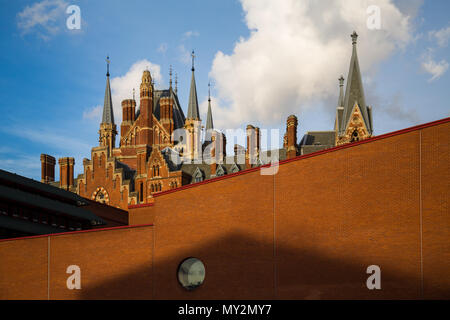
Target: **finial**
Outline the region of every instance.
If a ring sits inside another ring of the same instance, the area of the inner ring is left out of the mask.
[[[109,71],[109,65],[110,63],[109,56],[108,54],[106,59],[107,65],[107,74],[106,74],[108,78],[110,76]]]
[[[177,74],[175,71],[175,93],[177,93],[177,87],[178,83],[177,78]]]
[[[357,39],[358,35],[355,30],[354,32],[353,30],[353,33],[351,35],[352,40],[352,44],[355,45],[357,43]]]
[[[210,102],[211,101],[210,92],[210,80],[208,83],[208,101]]]
[[[135,88],[133,88],[133,100],[135,100]]]
[[[192,58],[192,69],[190,70],[194,71],[195,70],[194,67],[194,60],[195,58],[194,49],[191,54]]]
[[[170,78],[169,82],[170,86],[171,89],[172,87],[172,65],[170,65],[169,78]]]
[[[345,80],[343,76],[342,74],[338,80],[339,80],[339,85],[342,87],[344,84],[344,80]]]

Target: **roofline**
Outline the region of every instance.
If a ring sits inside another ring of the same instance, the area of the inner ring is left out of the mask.
[[[55,236],[84,233],[102,231],[117,230],[121,229],[134,228],[142,227],[153,226],[153,224],[141,224],[139,225],[130,225],[113,227],[103,228],[90,229],[86,230],[72,231],[59,233],[55,233],[39,235],[13,238],[1,239],[0,238],[0,242],[10,241],[17,240],[22,240],[38,238],[50,237]]]
[[[154,202],[150,203],[138,204],[132,205],[128,205],[128,209],[132,209],[137,208],[146,207],[153,206],[154,204]]]
[[[359,145],[373,142],[379,140],[398,135],[410,132],[445,123],[450,122],[450,117],[449,117],[419,125],[395,131],[370,138],[360,141],[346,144],[322,150],[304,155],[297,156],[293,158],[279,161],[279,165],[308,158],[313,157],[343,149],[354,147]],[[253,172],[261,169],[262,168],[266,168],[271,166],[271,164],[268,164],[256,167],[218,177],[213,178],[196,183],[186,185],[176,188],[160,192],[153,195],[154,198],[175,192],[196,187],[205,184],[211,183],[225,179],[227,179]],[[143,205],[137,205],[134,207],[145,206]]]

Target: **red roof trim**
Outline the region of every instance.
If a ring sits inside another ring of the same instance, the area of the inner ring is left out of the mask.
[[[64,232],[60,233],[56,233],[41,235],[30,236],[14,238],[2,239],[0,239],[0,242],[16,240],[30,239],[48,237],[63,235],[74,234],[93,232],[102,231],[118,230],[120,229],[135,228],[142,227],[153,226],[153,224],[143,224],[139,225],[132,225],[122,226],[103,228],[85,230],[75,231]]]
[[[349,148],[383,139],[394,136],[410,132],[445,123],[450,122],[450,117],[448,117],[443,119],[407,128],[377,136],[364,140],[327,149],[319,151],[305,155],[301,155],[290,159],[284,160],[279,162],[280,165],[294,161],[296,161],[343,149]],[[259,170],[262,168],[266,168],[272,166],[269,164],[265,165],[248,169],[238,172],[206,180],[201,182],[190,184],[173,189],[163,191],[153,195],[154,198],[175,192],[199,186],[200,185],[211,183],[221,180],[231,178],[240,175],[242,175]]]
[[[140,204],[130,205],[129,204],[128,209],[132,209],[136,208],[147,207],[152,206],[155,204],[153,203],[143,203],[145,204]]]

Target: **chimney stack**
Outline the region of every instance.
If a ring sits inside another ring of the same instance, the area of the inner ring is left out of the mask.
[[[70,190],[70,187],[74,185],[74,166],[75,162],[74,158],[70,157],[59,158],[60,172],[60,188],[67,190]]]
[[[55,158],[49,155],[45,154],[41,154],[40,158],[41,162],[41,182],[46,183],[53,182],[55,179],[55,166],[56,162]]]
[[[260,129],[251,125],[247,125],[246,131],[247,135],[247,139],[246,162],[246,168],[248,169],[252,167],[252,165],[257,164],[257,161],[259,157],[260,147]]]
[[[286,139],[286,143],[287,147],[286,151],[287,155],[287,159],[293,158],[297,156],[297,131],[298,121],[296,116],[295,115],[291,115],[287,118]]]

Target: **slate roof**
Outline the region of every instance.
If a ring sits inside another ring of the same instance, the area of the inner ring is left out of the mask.
[[[198,103],[196,87],[194,72],[194,68],[192,68],[192,72],[190,90],[187,118],[190,119],[201,120],[200,117]]]
[[[174,129],[176,129],[184,127],[185,120],[185,116],[183,111],[180,105],[177,94],[173,90],[167,89],[162,90],[154,90],[153,108],[153,112],[156,118],[160,121],[160,97],[167,97],[171,96],[174,100],[173,111]],[[140,107],[136,113],[135,119],[140,115]]]
[[[311,145],[316,145],[334,146],[335,144],[335,131],[308,131],[303,137],[300,143],[300,146]]]
[[[209,97],[208,102],[208,108],[207,117],[206,126],[206,130],[210,130],[214,129],[213,122],[211,107],[211,101]]]
[[[104,101],[104,105],[102,119],[102,123],[109,123],[114,124],[114,118],[112,101],[110,85],[109,74],[108,72],[107,76],[105,94]]]

